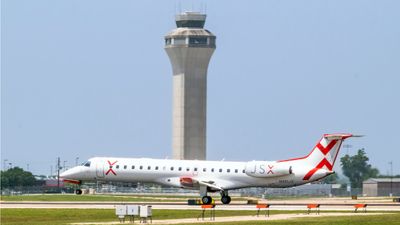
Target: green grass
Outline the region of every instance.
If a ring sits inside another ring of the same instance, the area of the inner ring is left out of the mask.
[[[22,225],[33,224],[37,225],[52,224],[66,224],[80,222],[102,222],[117,221],[117,218],[113,209],[1,209],[1,225]],[[194,218],[200,215],[201,211],[199,210],[153,210],[153,219],[165,219]],[[234,216],[255,215],[257,211],[244,211],[222,210],[216,210],[216,217],[227,216]],[[299,211],[271,211],[271,214],[290,213],[299,213]],[[210,216],[207,213],[206,216]]]
[[[259,224],[286,225],[305,225],[303,224],[312,225],[400,225],[400,213],[394,213],[392,214],[378,215],[374,215],[358,216],[354,214],[350,216],[344,216],[328,217],[330,216],[319,218],[312,217],[306,218],[301,218],[284,220],[268,221],[256,221],[228,222],[218,223],[218,225],[245,225],[250,224],[255,225]],[[178,224],[181,225],[187,225],[185,224]]]
[[[105,222],[118,221],[113,209],[1,209],[1,225],[24,225],[33,224],[37,225],[52,224],[57,225],[82,222]],[[358,216],[349,211],[349,216],[326,217],[320,218],[303,218],[275,221],[268,221],[268,224],[281,225],[279,224],[292,225],[308,224],[315,225],[348,225],[352,224],[373,225],[391,225],[400,224],[400,213],[396,213],[383,215],[368,215]],[[201,211],[197,210],[153,210],[153,218],[158,220],[167,219],[194,218],[200,215]],[[244,211],[216,210],[216,217],[227,216],[234,216],[255,215],[256,211]],[[271,214],[305,213],[305,211],[278,211],[272,210]],[[223,225],[240,225],[249,224],[249,221],[240,222],[217,223]],[[265,221],[251,221],[251,224],[265,224]]]

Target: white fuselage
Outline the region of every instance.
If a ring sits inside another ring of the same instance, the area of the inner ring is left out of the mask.
[[[67,179],[71,179],[85,181],[104,181],[127,182],[147,182],[156,183],[169,186],[186,188],[191,189],[198,189],[199,185],[182,182],[182,178],[191,178],[217,185],[224,190],[228,190],[249,187],[289,187],[303,184],[323,178],[328,174],[326,170],[321,170],[313,176],[313,180],[302,180],[304,176],[311,168],[296,160],[286,162],[272,161],[260,161],[240,162],[218,161],[184,160],[151,159],[147,158],[123,158],[97,157],[91,159],[84,165],[75,167],[63,173],[61,176]],[[278,171],[274,169],[279,167],[282,168],[290,168],[290,173],[280,175]],[[211,187],[208,191],[218,191]]]
[[[218,161],[188,160],[165,160],[142,158],[126,158],[98,157],[92,158],[81,166],[78,166],[66,171],[60,175],[65,181],[71,182],[79,184],[83,181],[104,181],[127,182],[145,182],[156,183],[169,186],[200,190],[203,203],[210,204],[212,199],[206,193],[219,191],[221,194],[221,202],[225,204],[229,204],[231,200],[228,194],[228,190],[250,187],[290,187],[300,185],[321,179],[333,173],[333,167],[339,152],[342,142],[349,137],[356,137],[359,135],[345,134],[325,134],[308,155],[300,158],[276,161],[258,161],[240,162]]]

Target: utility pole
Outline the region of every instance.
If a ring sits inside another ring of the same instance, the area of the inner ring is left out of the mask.
[[[77,167],[78,165],[79,157],[76,157],[75,161],[76,159],[76,163],[75,163]]]
[[[60,171],[60,157],[58,157],[57,160],[57,186],[59,192],[60,190],[60,177],[59,179]]]
[[[346,150],[346,155],[349,155],[349,149],[353,147],[352,145],[348,144],[344,144],[343,146]]]
[[[390,161],[389,163],[390,165],[390,169],[391,173],[390,178],[390,197],[392,197],[393,193],[393,161]]]
[[[29,162],[27,165],[27,171],[29,171]]]

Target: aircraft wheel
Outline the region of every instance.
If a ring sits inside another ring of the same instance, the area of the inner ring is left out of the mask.
[[[81,195],[82,194],[82,190],[80,189],[76,189],[75,193],[77,194],[75,195]]]
[[[212,203],[212,198],[209,196],[203,196],[202,199],[203,204],[207,204],[205,205],[210,204]]]
[[[229,204],[231,201],[231,197],[226,195],[221,197],[221,202],[224,204]]]

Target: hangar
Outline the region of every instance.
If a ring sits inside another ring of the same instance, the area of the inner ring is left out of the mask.
[[[393,196],[399,196],[400,194],[400,178],[371,178],[363,182],[363,195],[366,196],[389,196],[391,192]]]

